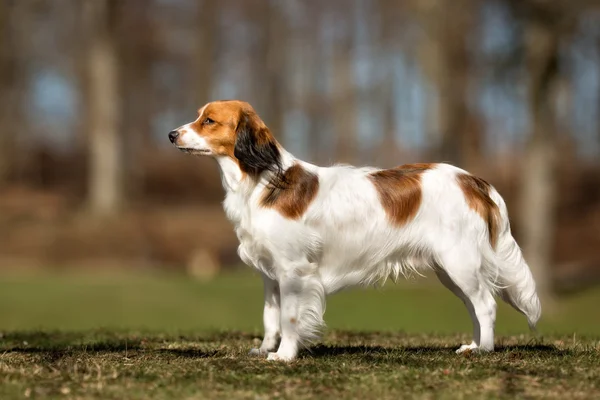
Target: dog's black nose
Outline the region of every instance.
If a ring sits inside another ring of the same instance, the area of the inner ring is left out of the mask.
[[[171,143],[175,143],[179,135],[179,132],[176,130],[172,130],[174,131],[169,132],[168,136]]]

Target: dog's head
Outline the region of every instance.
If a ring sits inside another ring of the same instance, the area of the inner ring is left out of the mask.
[[[199,117],[194,121],[169,132],[169,139],[176,147],[185,152],[196,155],[206,155],[214,157],[229,157],[238,163],[241,170],[247,174],[258,175],[264,171],[279,171],[281,167],[281,157],[279,145],[265,124],[248,103],[234,100],[210,102],[198,111]]]

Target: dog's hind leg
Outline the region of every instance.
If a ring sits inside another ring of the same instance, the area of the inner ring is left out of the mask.
[[[442,283],[463,301],[469,312],[473,325],[473,340],[471,344],[462,345],[456,352],[460,353],[467,350],[482,351],[494,351],[494,327],[496,315],[496,303],[490,289],[480,281],[478,262],[468,263],[469,256],[461,259],[452,253],[441,256],[441,266],[436,269],[436,274]]]
[[[323,324],[323,317],[325,306],[325,291],[314,265],[309,264],[303,267],[297,267],[284,272],[279,280],[281,297],[281,342],[277,353],[269,353],[268,360],[277,360],[290,361],[296,357],[301,344],[305,344],[318,338]]]
[[[473,324],[473,340],[471,344],[467,344],[461,345],[457,352],[461,352],[468,349],[472,349],[477,347],[476,343],[480,341],[480,332],[479,323],[476,316],[473,308],[466,295],[462,291],[452,280],[445,271],[440,269],[436,269],[436,274],[441,283],[463,301],[463,302],[467,308]]]
[[[262,275],[264,287],[264,308],[263,313],[264,337],[261,346],[250,350],[250,355],[267,355],[267,353],[276,349],[280,333],[280,290],[278,282],[269,278],[264,274]]]

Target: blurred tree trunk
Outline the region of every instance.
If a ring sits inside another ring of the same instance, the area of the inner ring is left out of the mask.
[[[440,34],[434,34],[433,29],[437,29],[437,20],[436,15],[432,15],[426,0],[414,0],[416,10],[415,14],[423,30],[416,51],[416,57],[419,61],[419,65],[429,87],[430,91],[436,92],[441,85],[442,79],[442,68],[440,42],[436,39]],[[427,101],[425,120],[425,135],[426,145],[431,148],[438,145],[441,140],[440,134],[441,130],[440,113],[438,110],[440,101],[437,97],[433,102]],[[430,99],[429,92],[427,98]]]
[[[555,120],[552,108],[552,102],[555,97],[558,69],[559,35],[549,27],[534,21],[527,21],[525,30],[526,54],[526,65],[529,77],[529,111],[531,118],[531,131],[524,157],[520,205],[520,226],[524,253],[536,280],[539,295],[546,300],[550,297],[552,272],[551,265],[556,226],[557,178],[557,165]]]
[[[428,105],[427,126],[429,146],[435,143],[436,156],[441,161],[445,161],[466,167],[463,161],[475,159],[480,152],[474,145],[479,142],[472,139],[472,131],[468,135],[466,126],[469,118],[469,111],[467,102],[470,67],[468,43],[467,39],[473,28],[472,15],[475,11],[475,5],[472,0],[458,0],[451,2],[443,0],[414,0],[414,8],[423,30],[421,42],[418,47],[417,54],[422,69],[437,96],[437,100],[434,105]],[[465,151],[471,154],[465,156]]]
[[[144,155],[151,151],[151,142],[148,138],[151,131],[151,116],[154,115],[155,108],[151,67],[157,49],[154,34],[157,30],[152,24],[150,9],[146,3],[129,1],[120,3],[116,5],[120,14],[119,23],[116,28],[120,38],[118,49],[119,58],[123,60],[121,64],[122,85],[124,89],[123,99],[121,103],[123,107],[121,145],[126,155],[123,159],[122,179],[125,184],[126,192],[122,196],[129,198],[142,196],[145,174]]]
[[[24,115],[23,107],[27,88],[27,66],[28,54],[32,51],[31,47],[30,32],[33,21],[32,3],[23,1],[0,1],[0,186],[8,183],[8,179],[12,178],[18,181],[22,179],[27,165],[32,157],[31,152],[22,151],[21,143],[28,142],[26,137],[29,133],[29,125],[28,120]]]
[[[214,61],[217,57],[215,49],[215,35],[218,31],[219,13],[218,0],[203,0],[198,7],[198,22],[196,25],[196,40],[194,77],[196,83],[195,100],[197,109],[201,107],[212,100],[212,83],[215,78]]]
[[[11,158],[13,151],[14,140],[16,132],[13,132],[12,124],[10,120],[14,111],[14,86],[16,71],[14,48],[13,44],[14,42],[9,15],[9,3],[3,0],[0,4],[0,187],[5,185],[9,176],[11,165]]]
[[[395,117],[395,106],[396,100],[394,90],[394,74],[391,65],[388,66],[387,77],[384,84],[380,85],[379,90],[383,107],[383,139],[381,143],[381,147],[378,153],[382,155],[382,165],[389,168],[402,163],[398,159],[398,145],[396,139],[397,127]],[[387,64],[391,64],[391,60],[387,60]]]
[[[401,32],[399,28],[402,17],[402,10],[394,0],[380,0],[375,3],[381,26],[376,32],[374,43],[377,49],[376,58],[384,63],[385,75],[376,89],[373,101],[378,102],[383,108],[383,137],[377,153],[382,156],[381,166],[390,167],[402,164],[402,160],[398,159],[399,150],[396,135],[398,131],[396,120],[396,111],[395,107],[397,102],[396,95],[394,91],[396,78],[394,68],[394,61],[390,54],[402,54]],[[373,18],[371,23],[376,30],[377,19]]]
[[[265,100],[266,106],[265,113],[265,117],[269,124],[270,128],[275,135],[281,138],[283,134],[283,125],[284,111],[286,106],[285,101],[288,94],[288,88],[285,84],[283,77],[286,72],[286,67],[285,58],[287,49],[285,45],[289,32],[285,24],[284,15],[279,11],[281,6],[273,2],[266,0],[265,5],[266,9],[264,15],[267,31],[266,37],[267,39],[265,53],[266,69],[265,71],[267,75],[264,81],[266,86],[261,90],[266,93]]]
[[[114,36],[114,10],[116,3],[112,0],[86,0],[85,11],[90,31],[90,37],[88,61],[88,84],[89,92],[88,103],[89,157],[88,198],[90,210],[95,216],[107,216],[115,213],[122,207],[124,199],[123,184],[124,173],[121,135],[119,131],[121,127],[121,100],[119,90],[119,70],[117,48]]]
[[[335,146],[336,162],[353,163],[357,150],[357,122],[356,118],[357,112],[357,91],[353,71],[354,61],[353,57],[352,21],[348,4],[345,10],[337,10],[336,18],[342,26],[346,26],[340,34],[341,38],[333,45],[333,105],[332,103],[335,134]]]
[[[302,71],[303,77],[300,109],[304,112],[307,120],[309,155],[314,163],[321,165],[328,165],[332,162],[331,155],[328,149],[328,143],[325,137],[327,117],[327,106],[323,87],[327,77],[323,62],[325,55],[323,48],[322,34],[323,16],[318,14],[321,6],[317,3],[305,2],[308,15],[319,15],[319,17],[307,18],[299,34],[304,40],[302,44],[302,56],[303,64]]]
[[[323,72],[318,70],[319,58],[322,54],[319,44],[319,36],[318,27],[320,23],[320,19],[307,21],[298,31],[294,33],[298,37],[297,42],[300,48],[300,57],[302,62],[300,72],[301,76],[298,97],[298,107],[307,119],[309,157],[317,164],[322,164],[326,162],[323,146],[322,139],[323,132],[319,129],[318,121],[324,117],[319,113],[322,100],[318,92],[319,73]]]

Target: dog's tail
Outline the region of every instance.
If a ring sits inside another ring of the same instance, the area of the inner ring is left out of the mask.
[[[497,289],[502,299],[527,317],[530,328],[534,329],[541,315],[541,305],[536,290],[536,284],[529,267],[525,260],[519,247],[511,233],[506,205],[500,195],[493,188],[490,196],[499,208],[500,227],[495,252],[490,247],[484,256],[487,262],[495,267],[495,274],[494,285]]]
[[[523,257],[520,249],[516,242],[509,232],[505,237],[499,239],[497,254],[500,259],[499,272],[500,282],[502,286],[499,293],[502,299],[526,316],[530,327],[534,329],[537,322],[541,315],[541,306],[539,298],[536,291],[536,285],[529,267]]]

